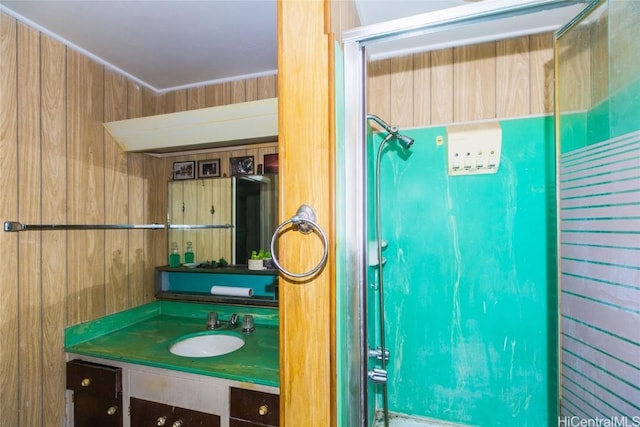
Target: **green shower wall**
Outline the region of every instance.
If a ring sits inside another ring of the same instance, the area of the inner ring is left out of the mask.
[[[552,116],[501,121],[503,140],[501,165],[497,174],[449,177],[446,170],[446,129],[442,127],[407,130],[402,132],[416,139],[411,156],[406,160],[390,149],[382,159],[381,197],[383,238],[389,242],[385,250],[384,285],[387,347],[392,351],[388,367],[389,410],[393,412],[485,427],[537,427],[555,425],[557,418],[557,290],[555,211],[555,154]],[[369,173],[369,213],[373,211],[373,176]],[[375,227],[371,213],[368,218],[368,235],[374,240]],[[381,137],[375,136],[368,159],[373,159]],[[370,283],[375,283],[375,268],[370,266]],[[437,136],[445,136],[445,144],[437,145]],[[373,304],[376,290],[372,288],[370,298]]]
[[[640,78],[629,83],[588,110],[566,113],[561,113],[562,125],[560,129],[561,155],[605,140],[635,131],[640,120],[640,110],[637,106],[640,92]]]

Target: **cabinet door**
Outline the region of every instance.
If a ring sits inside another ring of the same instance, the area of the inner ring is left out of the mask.
[[[175,407],[174,410],[174,421],[182,421],[181,427],[220,427],[220,417],[216,415]]]
[[[82,393],[74,392],[74,427],[122,427],[123,423],[122,404],[122,399],[107,399],[87,393]]]
[[[242,389],[231,387],[230,392],[230,414],[231,418],[239,421],[244,420],[250,422],[245,424],[239,423],[233,424],[237,426],[251,426],[253,422],[258,425],[279,426],[279,396],[274,394],[266,393],[258,391]]]
[[[79,360],[74,360],[67,363],[67,389],[73,390],[73,401],[74,427],[119,427],[123,425],[122,392],[121,369]]]
[[[171,426],[173,422],[172,420],[173,414],[173,407],[168,405],[135,398],[130,398],[130,421],[132,427]]]

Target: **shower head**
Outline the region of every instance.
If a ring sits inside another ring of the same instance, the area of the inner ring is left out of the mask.
[[[391,140],[397,141],[404,150],[409,150],[414,142],[413,138],[403,135],[399,133],[399,127],[394,125],[389,125],[377,116],[375,115],[367,115],[367,120],[371,120],[375,122],[381,126],[388,134],[382,141],[381,146],[385,143]]]
[[[396,139],[402,147],[403,149],[408,150],[410,149],[414,142],[414,139],[405,135],[397,134],[395,136]]]

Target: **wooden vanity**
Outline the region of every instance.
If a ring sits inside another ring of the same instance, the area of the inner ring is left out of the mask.
[[[257,319],[256,332],[246,335],[244,348],[221,356],[196,358],[175,356],[168,351],[170,344],[180,337],[205,328],[206,313],[214,307],[225,319],[231,311],[247,309],[243,307],[225,307],[216,305],[158,301],[154,303],[68,329],[66,338],[67,376],[66,397],[67,427],[94,427],[107,426],[126,427],[163,426],[180,427],[195,426],[228,427],[279,426],[279,390],[277,324],[277,310],[250,308]]]

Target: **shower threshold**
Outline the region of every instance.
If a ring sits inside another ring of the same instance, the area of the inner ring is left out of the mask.
[[[450,423],[448,422],[434,419],[418,417],[412,417],[401,414],[389,413],[389,427],[473,427],[468,425]],[[384,427],[384,417],[382,411],[378,411],[376,414],[376,418],[374,427]]]

